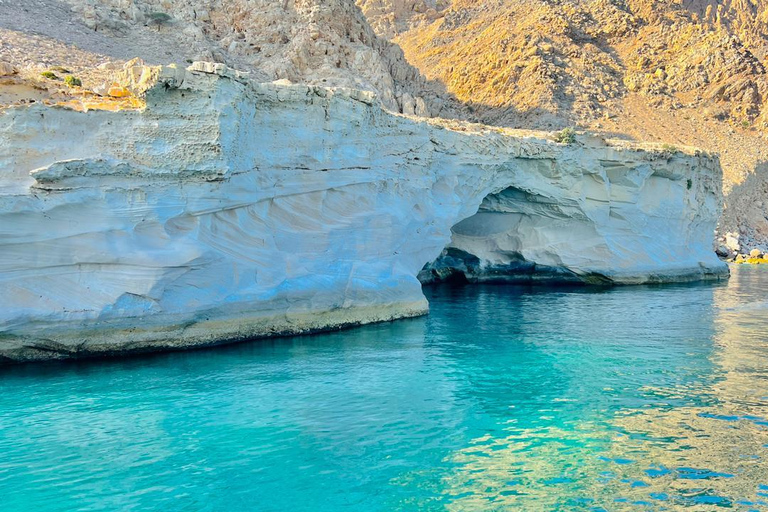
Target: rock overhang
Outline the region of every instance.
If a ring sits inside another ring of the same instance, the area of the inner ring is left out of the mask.
[[[423,314],[428,310],[417,276],[447,248],[469,253],[481,263],[475,268],[499,273],[509,262],[520,261],[589,282],[599,275],[609,282],[634,283],[716,278],[728,272],[710,249],[722,199],[718,158],[695,150],[680,151],[581,136],[575,145],[555,144],[547,134],[392,114],[381,109],[372,93],[283,83],[258,83],[222,65],[196,63],[185,70],[172,67],[133,71],[125,86],[147,97],[143,111],[85,113],[39,106],[7,109],[0,114],[0,225],[0,353],[12,360],[59,358],[203,345],[277,334],[299,333]]]

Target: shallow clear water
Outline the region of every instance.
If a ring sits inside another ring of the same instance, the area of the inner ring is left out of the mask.
[[[768,510],[768,268],[740,267],[727,284],[546,290],[503,286],[441,287],[427,290],[432,306],[431,316],[322,335],[262,341],[209,350],[106,361],[7,368],[0,370],[0,511],[143,510],[351,510],[710,510],[721,505],[743,510]]]

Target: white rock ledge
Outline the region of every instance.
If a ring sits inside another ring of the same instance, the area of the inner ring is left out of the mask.
[[[272,335],[301,333],[420,315],[429,310],[416,275],[448,246],[474,258],[473,275],[514,265],[537,265],[586,280],[632,283],[711,278],[727,275],[727,266],[712,253],[712,238],[721,203],[721,171],[716,157],[699,153],[670,153],[589,139],[567,147],[547,141],[544,134],[510,131],[394,115],[381,110],[372,95],[360,91],[253,82],[227,68],[197,64],[188,70],[161,69],[143,111],[85,113],[37,105],[0,110],[0,360],[25,361],[199,346]]]

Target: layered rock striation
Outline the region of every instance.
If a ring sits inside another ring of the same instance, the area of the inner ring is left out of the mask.
[[[0,359],[18,361],[87,356],[207,345],[280,334],[301,333],[426,314],[428,307],[418,276],[430,281],[470,267],[469,277],[503,273],[504,268],[559,275],[575,280],[634,283],[713,278],[728,272],[710,249],[721,200],[721,175],[717,158],[698,152],[672,152],[582,137],[575,145],[555,144],[542,134],[415,118],[383,111],[372,92],[253,81],[221,65],[196,63],[187,70],[172,68],[155,69],[143,110],[81,112],[35,104],[0,110]],[[451,271],[445,258],[455,256],[460,263]]]

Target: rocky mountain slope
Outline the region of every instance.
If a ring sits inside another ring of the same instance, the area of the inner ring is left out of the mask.
[[[721,235],[732,231],[745,247],[768,244],[768,225],[762,205],[766,183],[764,164],[768,159],[768,105],[768,80],[765,63],[768,52],[768,2],[761,0],[481,0],[456,0],[439,2],[420,0],[357,0],[381,36],[390,37],[404,49],[407,58],[429,78],[440,81],[461,101],[469,104],[475,119],[491,124],[553,128],[575,125],[591,131],[619,134],[638,139],[697,146],[720,152],[724,170],[726,191],[734,190],[720,226]]]
[[[473,104],[484,120],[509,124],[550,122],[552,126],[596,120],[621,110],[621,99],[634,92],[648,97],[652,104],[673,109],[702,107],[713,118],[740,126],[768,127],[763,106],[768,90],[764,63],[768,42],[765,38],[768,2],[720,2],[681,0],[670,2],[651,0],[456,0],[428,5],[422,0],[391,2],[389,9],[369,0],[357,0],[359,4],[385,36],[393,33],[412,61],[428,76],[440,79],[461,101]],[[390,10],[395,20],[388,24],[391,18],[380,13]]]
[[[768,131],[768,80],[764,63],[768,50],[768,0],[356,0],[313,0],[28,0],[21,2],[0,2],[0,60],[9,63],[19,74],[0,79],[0,103],[63,96],[70,92],[60,81],[39,78],[41,72],[61,66],[82,78],[84,90],[101,85],[122,62],[137,56],[153,64],[179,63],[182,67],[195,60],[221,62],[252,73],[253,78],[375,90],[386,109],[407,114],[463,119],[518,128],[558,129],[569,125],[608,136],[700,147],[721,154],[727,207],[719,228],[722,239],[729,232],[732,247],[745,251],[756,246],[768,249],[768,224],[762,204],[768,204],[768,145],[765,138]]]
[[[264,80],[285,80],[317,85],[350,87],[377,92],[384,106],[390,110],[426,116],[456,117],[439,83],[428,84],[416,68],[407,63],[400,48],[375,34],[360,11],[351,0],[196,0],[29,0],[20,5],[16,2],[0,2],[0,60],[11,63],[23,74],[34,77],[52,66],[62,66],[85,78],[87,86],[93,86],[105,77],[95,67],[107,60],[127,60],[137,57],[154,64],[178,63],[185,66],[194,61],[220,62],[253,73],[254,78]]]

